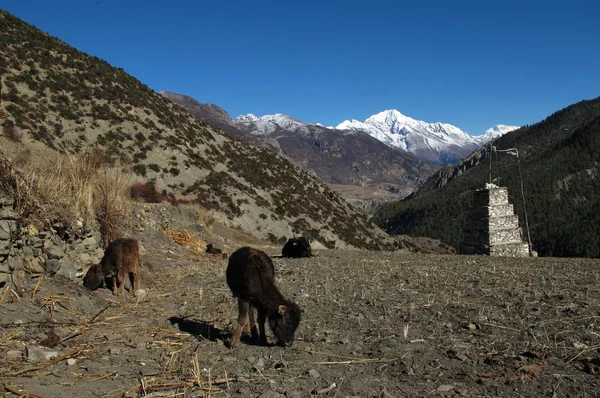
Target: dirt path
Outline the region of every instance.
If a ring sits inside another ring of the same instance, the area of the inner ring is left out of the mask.
[[[0,365],[0,380],[6,391],[24,389],[30,397],[87,396],[185,396],[304,397],[312,395],[347,397],[462,396],[561,397],[565,396],[594,397],[600,392],[600,346],[599,261],[576,259],[510,259],[462,256],[420,255],[342,251],[316,251],[316,258],[299,260],[275,259],[278,283],[283,294],[296,300],[305,312],[292,348],[260,347],[243,343],[235,351],[226,347],[238,308],[226,285],[224,275],[227,259],[195,255],[183,248],[158,242],[146,246],[143,286],[148,291],[144,298],[114,298],[108,289],[91,292],[70,281],[56,278],[44,280],[36,287],[38,279],[23,280],[17,294],[7,294],[0,305],[0,356],[6,358]],[[46,351],[56,351],[60,361],[35,360],[37,346]],[[269,254],[277,254],[276,248],[264,248]]]

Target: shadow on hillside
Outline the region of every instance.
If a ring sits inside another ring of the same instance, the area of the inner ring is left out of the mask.
[[[199,337],[213,341],[218,340],[228,343],[229,337],[229,333],[215,327],[207,322],[187,319],[184,317],[173,316],[168,319],[172,325],[177,325],[180,331]]]

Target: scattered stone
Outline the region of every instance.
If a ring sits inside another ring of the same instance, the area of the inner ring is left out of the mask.
[[[45,270],[40,260],[37,258],[26,257],[24,261],[25,269],[27,272],[35,274],[42,274],[46,271]]]
[[[19,270],[23,268],[23,259],[19,254],[15,254],[8,257],[8,266],[11,271],[15,270]]]
[[[56,274],[60,268],[61,265],[59,260],[57,259],[50,259],[46,261],[45,268],[45,273],[52,276]]]
[[[396,397],[392,395],[384,388],[383,388],[380,395],[381,398],[396,398]]]
[[[285,396],[283,395],[273,391],[265,391],[258,397],[261,398],[280,398]]]
[[[22,352],[18,350],[11,350],[6,353],[6,358],[9,359],[17,359],[22,357]]]
[[[302,397],[302,393],[299,391],[294,390],[292,391],[288,391],[285,393],[285,397],[290,398],[300,398]]]
[[[82,244],[88,248],[91,248],[93,245],[93,248],[95,248],[97,244],[96,238],[92,236],[92,237],[85,238],[82,242]]]
[[[70,366],[72,366],[76,364],[77,362],[78,361],[74,358],[70,358],[68,359],[67,360],[67,364]]]
[[[320,376],[319,372],[314,369],[312,369],[308,371],[308,375],[313,378],[319,378]]]
[[[252,364],[254,364],[256,362],[256,358],[253,356],[249,356],[247,359],[248,362]]]
[[[325,394],[333,389],[337,387],[336,383],[332,383],[329,387],[323,388],[319,390],[315,391],[317,392],[317,395]]]
[[[48,361],[55,358],[59,357],[59,353],[57,350],[45,349],[40,347],[28,345],[25,349],[25,356],[29,361],[33,362],[37,362]]]
[[[122,352],[120,348],[110,348],[109,351],[110,354],[113,355],[121,355],[121,351]]]
[[[26,258],[30,258],[35,257],[35,254],[32,246],[27,245],[22,248],[23,253]]]
[[[264,368],[265,365],[264,360],[263,358],[260,358],[256,361],[255,366],[258,368]]]
[[[0,240],[9,240],[11,236],[10,231],[2,227],[0,223]],[[3,220],[1,220],[4,222],[7,222]]]
[[[46,249],[46,254],[49,259],[61,259],[65,254],[63,248],[59,246],[55,245],[53,245]]]
[[[441,385],[435,390],[438,392],[448,392],[454,389],[454,386],[449,384],[443,384],[445,385]]]
[[[239,387],[238,392],[239,392],[241,396],[250,396],[251,394],[251,389],[245,386],[240,388]]]
[[[145,366],[141,368],[141,371],[140,371],[143,377],[149,377],[156,376],[158,375],[160,370],[155,368]]]
[[[59,260],[59,267],[55,275],[60,275],[73,280],[77,278],[79,270],[67,256]],[[48,260],[51,261],[53,260]]]
[[[0,219],[7,220],[16,220],[19,218],[16,212],[12,209],[8,207],[3,207],[0,211]]]

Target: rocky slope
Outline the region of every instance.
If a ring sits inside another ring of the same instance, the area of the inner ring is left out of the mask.
[[[95,149],[103,150],[106,166],[132,173],[134,181],[147,181],[173,200],[197,201],[206,207],[215,210],[215,216],[229,224],[273,241],[280,241],[293,234],[305,233],[311,235],[320,243],[330,247],[353,246],[379,248],[387,245],[385,235],[327,186],[286,160],[268,151],[235,140],[191,115],[124,72],[95,57],[83,53],[27,24],[6,12],[0,10],[0,71],[3,81],[3,110],[2,131],[9,158],[16,160],[17,152],[21,154],[20,162],[26,162],[27,150],[41,145],[64,153],[79,154]]]

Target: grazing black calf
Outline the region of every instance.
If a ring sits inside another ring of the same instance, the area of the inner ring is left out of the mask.
[[[282,257],[288,257],[297,258],[310,257],[312,256],[312,252],[309,240],[303,236],[298,238],[292,238],[287,241],[282,250]]]
[[[260,345],[267,345],[265,330],[265,322],[267,318],[271,329],[278,340],[277,344],[283,346],[290,345],[293,341],[296,330],[300,322],[301,312],[297,304],[284,298],[275,285],[274,276],[274,264],[267,254],[259,250],[248,247],[244,247],[234,252],[230,257],[226,274],[227,282],[234,296],[238,298],[239,311],[238,322],[231,341],[232,348],[239,345],[242,331],[250,331],[253,341],[259,340]],[[260,331],[259,336],[256,326],[254,316],[254,307],[258,312],[258,320]]]

